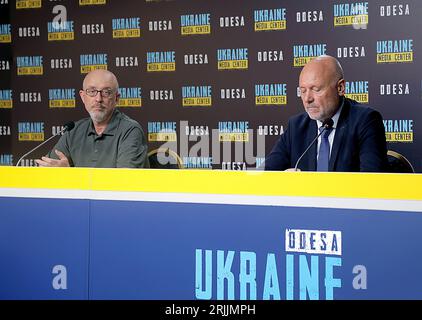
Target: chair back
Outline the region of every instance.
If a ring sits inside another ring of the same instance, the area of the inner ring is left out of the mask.
[[[172,150],[168,148],[159,148],[153,150],[148,153],[148,157],[150,168],[165,169],[183,169],[184,167],[183,162],[177,153]]]
[[[409,160],[404,156],[401,154],[397,152],[392,150],[388,150],[387,155],[389,166],[389,172],[398,173],[413,173],[415,172],[413,167]]]

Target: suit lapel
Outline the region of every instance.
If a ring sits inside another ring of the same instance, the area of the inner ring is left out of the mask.
[[[334,171],[334,166],[337,160],[339,153],[340,148],[342,143],[345,132],[347,132],[348,118],[350,107],[350,103],[349,103],[346,98],[345,100],[342,111],[340,115],[339,120],[337,125],[331,153],[330,157],[329,166],[329,171]]]

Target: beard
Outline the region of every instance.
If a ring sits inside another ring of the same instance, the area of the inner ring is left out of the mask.
[[[107,109],[103,109],[99,110],[91,111],[89,113],[91,118],[94,123],[101,123],[107,119],[109,114],[108,115]]]

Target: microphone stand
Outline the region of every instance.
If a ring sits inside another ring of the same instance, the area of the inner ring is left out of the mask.
[[[67,127],[65,127],[65,128],[61,130],[54,135],[37,146],[29,151],[30,152],[25,153],[18,161],[16,165],[16,167],[19,166],[20,163],[23,159],[25,157],[31,153],[39,148],[58,135],[65,132],[67,129]]]
[[[333,125],[333,120],[330,118],[323,122],[323,130],[315,137],[311,143],[307,148],[302,154],[295,164],[294,171],[297,171],[297,168],[300,161],[307,152],[315,142],[322,134],[327,129],[331,128]]]

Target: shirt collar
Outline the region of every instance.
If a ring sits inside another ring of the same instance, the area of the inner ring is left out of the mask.
[[[344,103],[344,99],[343,97],[340,107],[335,114],[331,119],[333,120],[333,124],[332,128],[334,129],[338,126],[337,125]],[[317,125],[319,129],[322,126],[322,122],[318,120],[317,121]]]

